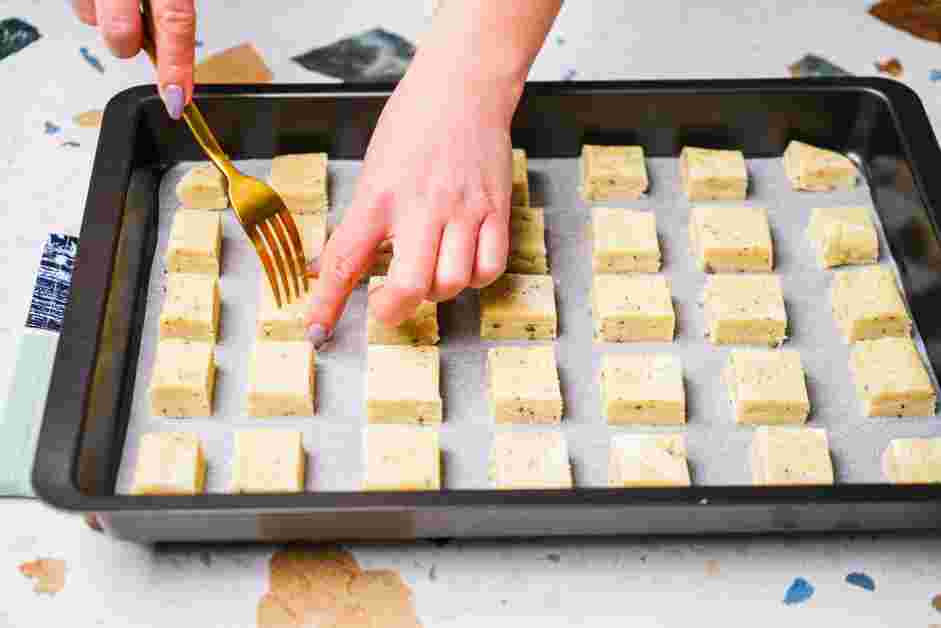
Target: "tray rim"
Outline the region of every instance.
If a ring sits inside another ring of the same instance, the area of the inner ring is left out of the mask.
[[[132,140],[143,108],[159,97],[153,84],[123,89],[105,107],[79,241],[111,244],[106,273],[84,273],[81,309],[76,308],[77,298],[70,303],[55,359],[52,381],[37,443],[31,483],[38,498],[56,509],[79,512],[181,512],[194,515],[230,511],[240,514],[347,511],[389,512],[476,507],[498,508],[504,504],[532,507],[726,506],[758,507],[818,504],[921,503],[941,502],[941,485],[899,485],[876,483],[811,487],[693,486],[686,488],[646,489],[575,488],[568,490],[445,490],[424,492],[310,492],[288,495],[251,495],[209,494],[186,496],[89,495],[80,491],[75,480],[84,417],[115,259],[115,250],[134,158]],[[918,168],[918,163],[941,163],[941,151],[919,96],[905,84],[878,76],[799,79],[742,79],[643,81],[527,82],[524,95],[624,94],[653,95],[693,93],[738,94],[745,92],[806,93],[844,91],[864,91],[883,99],[892,114],[905,155],[911,165],[915,188],[930,213],[936,230],[941,199],[941,182],[935,183]],[[362,84],[294,83],[290,84],[214,85],[196,87],[197,100],[238,97],[277,97],[386,98],[394,87],[391,83]],[[80,246],[76,265],[81,265],[83,254],[94,246]]]

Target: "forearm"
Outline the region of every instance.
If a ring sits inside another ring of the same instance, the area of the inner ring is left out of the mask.
[[[527,75],[561,6],[561,0],[451,0],[446,2],[435,18],[432,30],[421,43],[409,73],[434,78],[442,88],[463,94],[472,94],[480,105],[509,120],[518,102]]]

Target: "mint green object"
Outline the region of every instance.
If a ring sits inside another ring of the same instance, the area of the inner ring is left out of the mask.
[[[26,328],[21,339],[14,373],[6,399],[6,404],[0,419],[0,496],[34,497],[30,481],[35,441],[44,410],[59,333]]]

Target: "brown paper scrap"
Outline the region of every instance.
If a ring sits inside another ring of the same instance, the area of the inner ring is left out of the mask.
[[[244,43],[212,55],[195,65],[194,79],[196,83],[266,83],[271,82],[273,76],[263,59],[252,44]]]
[[[874,65],[877,70],[896,78],[901,77],[904,71],[904,69],[901,63],[897,57],[884,57],[877,60]]]
[[[102,119],[103,113],[101,110],[91,110],[77,114],[73,118],[73,122],[80,127],[93,128],[100,127]]]
[[[19,571],[25,576],[34,580],[34,592],[39,593],[54,595],[63,589],[65,581],[66,564],[64,560],[48,558],[40,558],[33,561],[25,562],[19,565]]]
[[[871,15],[893,27],[908,32],[916,37],[936,42],[941,43],[941,3],[936,0],[882,0],[871,7],[868,11]]]
[[[396,628],[415,628],[420,626],[415,611],[411,589],[405,583],[397,572],[386,570],[361,570],[354,557],[342,548],[322,546],[293,546],[275,553],[269,563],[269,590],[259,601],[257,609],[257,625],[261,628],[289,626],[370,626]]]

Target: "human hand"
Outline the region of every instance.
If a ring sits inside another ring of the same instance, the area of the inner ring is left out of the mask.
[[[196,21],[194,0],[153,0],[151,4],[154,18],[154,35],[157,53],[157,70],[159,91],[171,118],[179,119],[185,105],[192,97]],[[124,59],[134,57],[142,48],[142,21],[139,0],[71,0],[74,11],[83,23],[97,27],[110,50],[116,57]]]
[[[400,325],[423,300],[446,301],[467,287],[481,288],[493,282],[505,270],[508,248],[508,229],[512,163],[509,124],[523,85],[483,85],[466,78],[444,86],[440,72],[413,65],[384,108],[366,154],[354,197],[341,225],[333,232],[315,269],[319,274],[307,323],[309,340],[319,346],[331,335],[352,290],[373,263],[377,247],[387,238],[393,241],[393,257],[386,282],[369,296],[373,315],[388,325]]]

